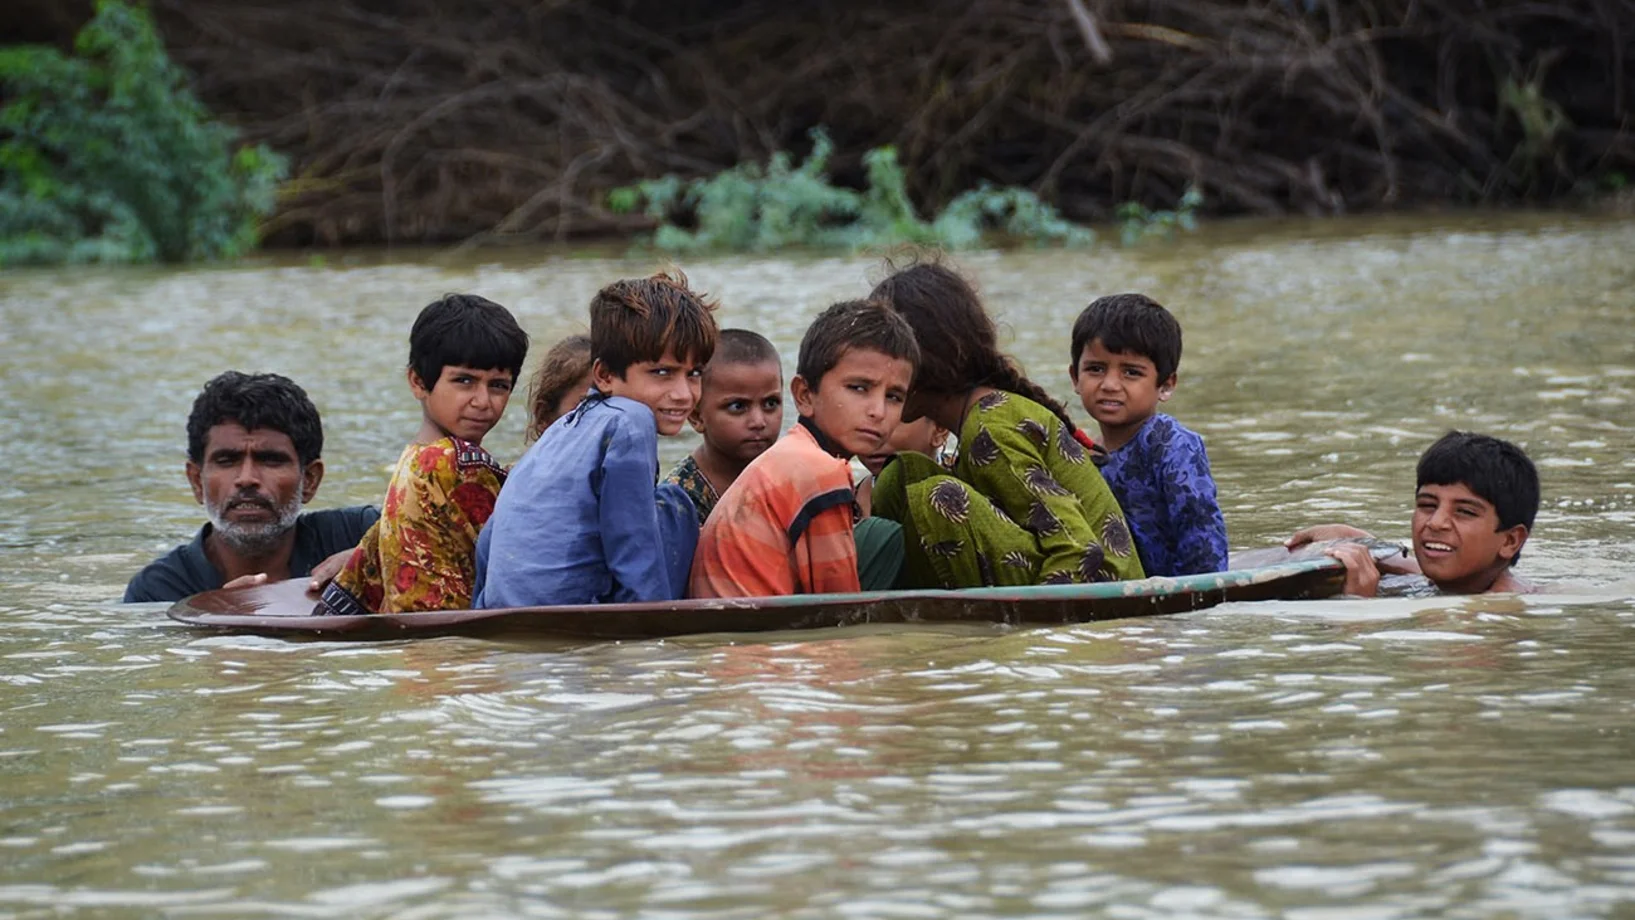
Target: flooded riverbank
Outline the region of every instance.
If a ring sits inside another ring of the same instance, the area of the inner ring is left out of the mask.
[[[375,501],[419,413],[402,380],[408,325],[423,303],[449,290],[476,291],[510,306],[535,339],[535,361],[556,337],[583,330],[584,304],[607,279],[652,270],[653,260],[584,252],[358,253],[317,265],[277,254],[232,267],[12,272],[0,276],[0,347],[10,404],[0,428],[25,458],[0,485],[0,713],[0,915],[869,917],[1056,916],[1402,917],[1623,915],[1635,900],[1635,783],[1630,642],[1635,621],[1635,335],[1635,222],[1515,214],[1213,227],[1166,247],[966,255],[1011,348],[1039,381],[1066,398],[1070,320],[1094,295],[1141,289],[1173,308],[1187,332],[1180,387],[1169,409],[1207,439],[1234,550],[1270,544],[1302,524],[1339,519],[1405,537],[1416,455],[1448,427],[1473,428],[1521,442],[1540,465],[1545,498],[1520,571],[1562,593],[1542,597],[1240,605],[1144,622],[1042,630],[924,629],[592,645],[456,640],[350,645],[200,635],[168,623],[156,608],[113,605],[130,573],[203,522],[181,476],[186,411],[203,380],[225,368],[280,371],[302,382],[325,415],[327,473],[316,507]],[[721,321],[767,333],[791,365],[801,331],[822,305],[865,292],[879,268],[864,256],[683,262],[694,282],[723,299]],[[521,399],[487,443],[504,462],[521,454]],[[666,467],[692,444],[664,444]]]

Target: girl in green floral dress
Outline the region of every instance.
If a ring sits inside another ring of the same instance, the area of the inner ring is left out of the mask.
[[[874,288],[870,298],[885,301],[910,322],[923,357],[902,415],[906,423],[925,416],[958,435],[958,459],[951,473],[921,454],[902,453],[881,472],[874,487],[873,513],[902,523],[906,557],[899,585],[906,587],[963,587],[1091,582],[1143,578],[1143,572],[1124,515],[1093,461],[1093,448],[1059,404],[1029,379],[997,348],[995,327],[970,285],[954,271],[940,264],[918,263],[893,274]]]

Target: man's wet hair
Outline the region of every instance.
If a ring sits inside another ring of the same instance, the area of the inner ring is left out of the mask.
[[[719,333],[714,315],[715,302],[689,288],[686,276],[677,270],[638,279],[621,279],[599,290],[590,303],[592,354],[613,375],[622,378],[632,364],[659,361],[668,352],[681,361],[703,366],[713,357]]]
[[[781,359],[776,349],[770,341],[760,334],[750,330],[738,328],[727,328],[720,331],[715,351],[710,361],[711,368],[729,365],[756,365],[764,363],[780,364],[781,374]]]
[[[1489,436],[1456,430],[1450,431],[1427,448],[1418,462],[1416,490],[1427,485],[1446,485],[1463,484],[1473,493],[1494,506],[1498,519],[1498,530],[1506,530],[1519,524],[1532,531],[1540,499],[1540,483],[1535,465],[1519,447],[1507,441]]]
[[[1176,372],[1182,353],[1182,334],[1180,324],[1170,312],[1155,300],[1138,293],[1124,293],[1097,298],[1078,315],[1072,328],[1070,361],[1075,373],[1085,348],[1096,339],[1110,352],[1140,355],[1152,360],[1160,383]]]
[[[287,377],[276,374],[246,374],[236,371],[227,371],[208,381],[194,402],[187,421],[188,457],[193,463],[202,465],[210,430],[217,425],[235,422],[247,430],[263,429],[281,432],[291,439],[301,468],[320,458],[323,446],[323,434],[320,414],[303,389]]]
[[[920,351],[912,328],[888,303],[878,300],[853,300],[836,303],[825,309],[811,324],[802,339],[797,362],[797,372],[812,389],[818,388],[822,377],[837,365],[847,350],[855,349],[873,350],[892,358],[907,360],[916,370],[920,363]]]
[[[413,324],[410,335],[409,366],[426,389],[433,389],[445,367],[452,366],[483,370],[505,370],[511,372],[513,381],[519,378],[528,349],[529,337],[506,308],[481,296],[468,294],[449,294],[423,308]]]

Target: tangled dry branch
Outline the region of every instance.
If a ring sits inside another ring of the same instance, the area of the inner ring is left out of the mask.
[[[927,0],[884,5],[868,0],[819,0],[798,4],[704,0],[487,0],[154,0],[171,52],[197,75],[200,96],[249,135],[291,156],[295,178],[269,231],[274,241],[338,243],[553,237],[632,230],[644,219],[604,208],[607,189],[658,174],[706,175],[778,149],[804,151],[808,128],[825,124],[836,141],[841,179],[861,178],[860,154],[882,144],[896,144],[922,206],[934,207],[982,180],[1031,188],[1077,219],[1103,218],[1122,200],[1169,206],[1194,182],[1217,211],[1318,214],[1423,202],[1537,200],[1565,194],[1588,177],[1635,170],[1631,61],[1635,54],[1635,0]]]

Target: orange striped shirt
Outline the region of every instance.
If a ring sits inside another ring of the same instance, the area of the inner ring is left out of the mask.
[[[860,591],[857,558],[853,529],[854,496],[849,462],[825,452],[805,427],[799,424],[751,463],[720,499],[701,532],[691,572],[689,597],[747,597]]]

